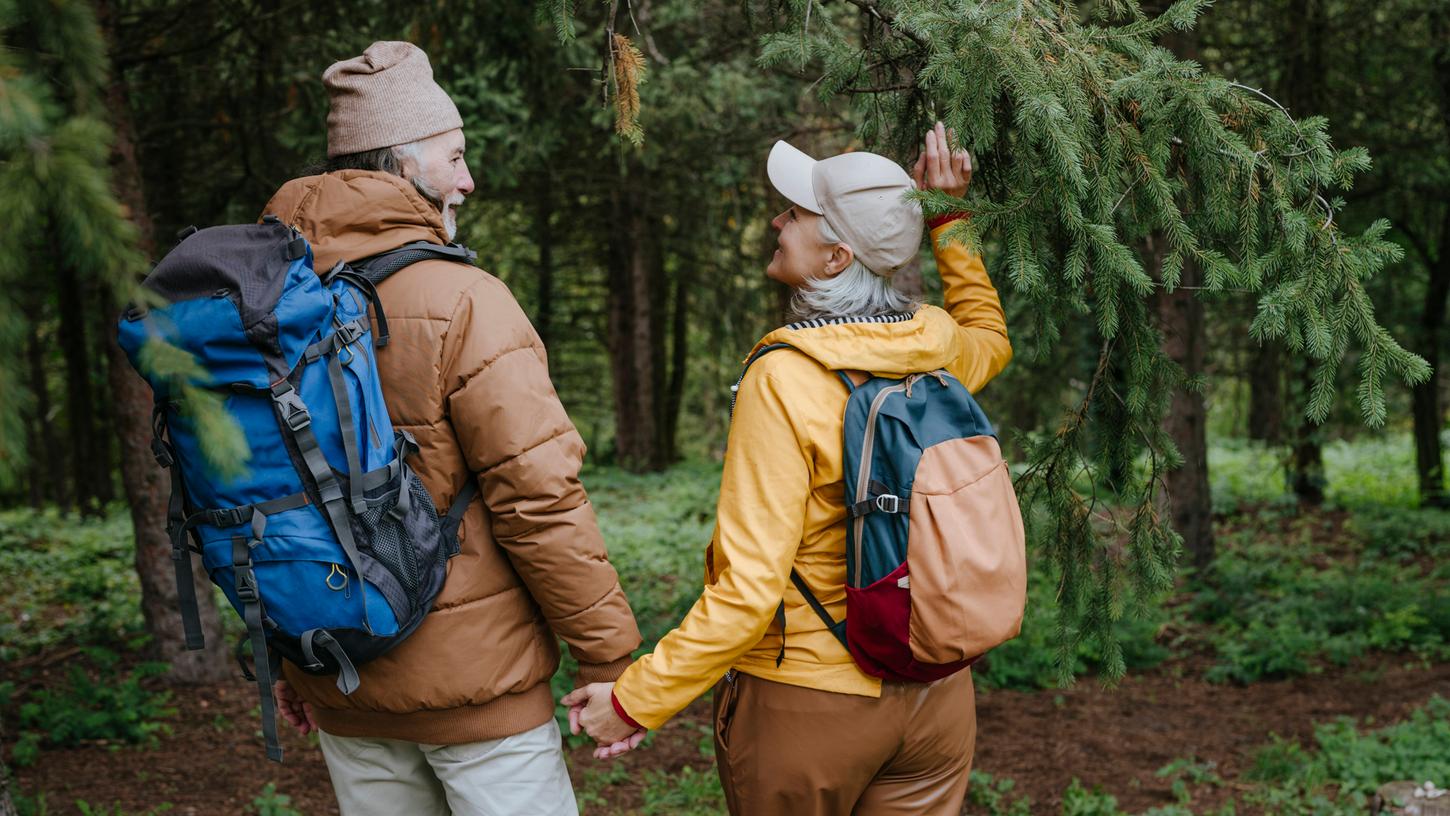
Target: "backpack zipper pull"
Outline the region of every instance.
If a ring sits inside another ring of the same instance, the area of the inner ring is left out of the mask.
[[[332,564],[331,569],[325,580],[327,587],[334,591],[343,591],[345,599],[350,599],[350,581],[347,573],[336,564]],[[334,586],[334,576],[338,576],[341,582]]]

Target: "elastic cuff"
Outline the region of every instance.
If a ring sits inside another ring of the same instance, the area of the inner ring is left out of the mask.
[[[577,671],[577,681],[580,686],[596,682],[615,682],[633,662],[633,658],[627,655],[619,659],[608,663],[579,663]]]
[[[619,701],[616,695],[611,692],[611,702],[616,713],[625,723],[636,729],[642,729],[643,727],[627,713]]]
[[[964,219],[970,216],[970,213],[963,211],[964,212],[949,213],[937,216],[927,219],[928,228],[933,231],[940,227],[950,223],[954,221]]]

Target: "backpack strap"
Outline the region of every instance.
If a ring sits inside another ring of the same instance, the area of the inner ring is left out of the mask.
[[[740,375],[736,382],[731,388],[731,409],[730,413],[732,417],[739,389],[749,368],[753,363],[766,354],[781,349],[794,349],[795,347],[787,343],[775,343],[763,346],[750,355],[745,362]],[[849,392],[854,392],[857,387],[870,379],[871,375],[865,371],[843,370],[832,370],[841,380]]]
[[[321,507],[349,561],[361,578],[364,577],[361,560],[346,511],[341,487],[324,455],[312,430],[310,413],[289,380],[283,378],[271,387],[271,397],[285,433],[289,433],[318,490]],[[363,596],[364,627],[367,632],[372,632],[366,604],[366,581],[360,581],[359,586]]]
[[[756,350],[748,357],[736,382],[731,388],[731,397],[730,418],[733,414],[739,389],[751,365],[757,360],[766,354],[776,350],[794,347],[786,343],[777,343],[764,346]]]
[[[158,464],[168,472],[171,484],[166,527],[171,544],[178,603],[182,619],[185,648],[192,651],[204,649],[204,640],[193,576],[191,552],[186,543],[186,537],[191,528],[186,525],[185,494],[182,476],[172,448],[167,439],[167,426],[164,405],[159,399],[153,403],[152,421],[153,437],[151,442],[152,452]]]
[[[446,515],[441,521],[440,526],[446,540],[452,542],[450,556],[458,553],[457,535],[463,516],[472,500],[477,494],[479,490],[477,479],[470,475],[464,486],[455,497]]]
[[[806,601],[842,645],[846,647],[845,621],[836,622],[811,591],[797,571],[792,567],[791,580]],[[776,350],[795,347],[787,343],[774,343],[759,348],[747,358],[739,378],[731,390],[731,414],[732,418],[739,389],[750,366],[761,357]],[[786,634],[785,608],[783,599],[778,605],[775,615],[775,620],[781,633],[781,644],[776,660],[777,668],[782,664],[785,652]],[[834,370],[849,392],[854,392],[858,386],[857,377],[864,383],[871,376],[865,372]]]
[[[838,622],[833,619],[796,570],[792,569],[791,576],[792,582],[818,616],[827,626],[831,632],[843,646],[847,646],[847,641],[845,629],[847,623],[844,619]]]
[[[442,245],[425,241],[417,241],[350,263],[341,260],[321,278],[325,286],[337,279],[346,280],[359,288],[371,303],[378,325],[374,345],[380,348],[386,346],[390,336],[387,321],[376,287],[392,275],[411,264],[425,260],[447,260],[474,266],[477,253],[458,243]]]
[[[849,651],[845,629],[846,620],[835,621],[810,589],[798,572],[792,567],[790,578],[792,582],[808,604],[827,627],[834,637]],[[785,623],[785,609],[783,599],[776,608],[775,619],[781,631],[781,645],[776,660],[776,667],[780,666],[784,659],[786,634]]]
[[[243,615],[252,652],[267,757],[281,763],[283,754],[277,734],[275,704],[272,688],[277,666],[267,647],[265,625],[267,621],[262,605],[251,551],[260,544],[266,525],[266,515],[254,509],[251,520],[252,534],[250,540],[241,535],[232,535],[232,565],[234,570],[236,595],[243,607]]]
[[[386,318],[374,282],[340,261],[322,278],[323,286],[329,285],[334,279],[343,279],[359,288],[372,305],[378,324],[378,329],[374,344],[378,348],[387,346],[390,334]]]
[[[417,262],[425,260],[447,260],[474,266],[477,253],[460,244],[452,243],[445,245],[424,241],[415,241],[385,252],[351,263],[351,267],[376,286],[400,270]]]

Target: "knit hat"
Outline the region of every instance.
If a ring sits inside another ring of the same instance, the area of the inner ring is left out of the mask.
[[[322,79],[331,99],[328,120],[328,158],[412,142],[462,127],[462,120],[454,103],[436,82],[426,53],[411,43],[382,41],[374,43],[359,57],[334,63],[323,74]]]

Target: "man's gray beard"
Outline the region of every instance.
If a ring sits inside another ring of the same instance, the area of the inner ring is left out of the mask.
[[[410,180],[417,191],[439,211],[442,217],[446,233],[449,241],[453,241],[456,235],[457,229],[455,210],[457,204],[462,204],[461,200],[452,206],[447,206],[443,200],[441,194],[424,180],[421,176],[414,176]]]

